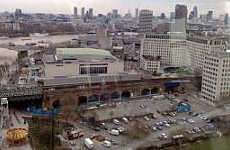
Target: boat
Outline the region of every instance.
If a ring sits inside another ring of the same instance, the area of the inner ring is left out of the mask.
[[[32,33],[28,35],[31,37],[42,37],[49,36],[49,34],[47,33]]]

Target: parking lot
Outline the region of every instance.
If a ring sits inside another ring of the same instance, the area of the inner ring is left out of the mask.
[[[74,140],[75,142],[71,145],[75,145],[79,148],[84,149],[88,149],[84,145],[84,139],[92,137],[94,135],[98,135],[103,136],[106,140],[111,141],[112,144],[110,149],[134,149],[141,145],[149,142],[153,143],[170,139],[174,135],[179,135],[183,134],[189,136],[195,135],[204,132],[211,130],[214,128],[212,121],[205,115],[215,109],[202,103],[197,97],[189,94],[184,94],[182,95],[172,96],[168,100],[167,98],[161,99],[155,99],[155,100],[150,97],[144,97],[131,101],[117,103],[115,107],[110,107],[101,109],[97,109],[89,112],[85,114],[91,116],[93,112],[100,122],[95,126],[89,125],[89,123],[83,122],[77,123],[76,126],[84,130],[84,135],[82,138]],[[148,127],[150,131],[148,135],[141,139],[133,139],[126,135],[123,130],[128,130],[130,124],[135,116],[144,126]],[[177,103],[183,99],[187,99],[187,103],[191,104],[191,111],[178,113],[176,111],[172,111],[168,114],[168,110],[172,109],[172,106]],[[105,146],[100,142],[94,139],[94,149],[105,149]],[[115,130],[119,131],[119,135],[115,135],[110,131]],[[114,121],[114,117],[118,122]],[[122,118],[125,117],[126,119]]]

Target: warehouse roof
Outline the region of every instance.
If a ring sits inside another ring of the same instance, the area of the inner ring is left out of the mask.
[[[87,55],[100,56],[112,56],[110,52],[102,49],[86,48],[57,48],[56,51],[56,55],[69,56]]]

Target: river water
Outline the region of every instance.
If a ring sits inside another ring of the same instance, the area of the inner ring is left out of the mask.
[[[11,38],[3,40],[0,40],[0,44],[9,44],[10,42],[15,44],[16,45],[25,45],[27,43],[37,43],[39,41],[45,41],[54,43],[58,43],[67,41],[71,41],[72,39],[76,39],[80,36],[78,35],[57,35],[55,36],[47,36],[41,37],[43,36],[31,37],[21,37]],[[3,48],[0,48],[0,65],[6,62],[10,63],[11,62],[17,58],[17,53],[16,51]],[[21,39],[25,39],[26,38],[31,40],[23,40]]]

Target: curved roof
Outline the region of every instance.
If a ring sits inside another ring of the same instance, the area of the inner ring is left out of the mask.
[[[56,55],[69,56],[85,55],[101,56],[112,56],[110,52],[102,49],[86,48],[57,48],[56,51]]]

